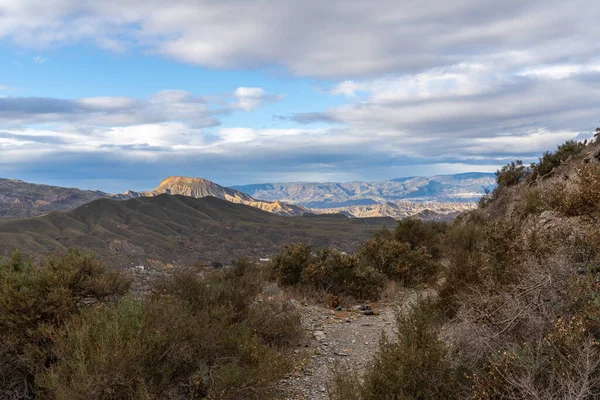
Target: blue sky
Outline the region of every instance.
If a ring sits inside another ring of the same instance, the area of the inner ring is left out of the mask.
[[[225,185],[289,181],[383,180],[406,176],[494,170],[514,158],[530,160],[570,138],[588,138],[598,122],[600,98],[600,28],[597,23],[600,6],[593,0],[555,1],[492,1],[458,0],[447,5],[434,1],[359,0],[320,2],[285,0],[172,1],[166,9],[158,0],[54,1],[0,0],[0,177],[117,192],[150,189],[169,174],[204,177]]]

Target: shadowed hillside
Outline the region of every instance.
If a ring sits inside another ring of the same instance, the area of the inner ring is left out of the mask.
[[[0,251],[6,255],[17,247],[29,253],[41,254],[54,250],[72,247],[88,248],[98,252],[103,258],[113,260],[118,265],[129,263],[143,263],[153,259],[167,264],[190,263],[200,260],[228,262],[242,256],[261,257],[277,251],[284,243],[298,241],[309,242],[316,246],[332,246],[346,251],[355,249],[361,242],[382,226],[395,226],[395,221],[390,218],[351,219],[340,215],[324,216],[283,217],[248,206],[210,197],[197,199],[185,196],[161,195],[120,201],[105,199],[96,200],[66,213],[55,212],[42,217],[0,221]]]

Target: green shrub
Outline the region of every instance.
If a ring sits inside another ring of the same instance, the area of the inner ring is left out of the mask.
[[[284,246],[283,250],[274,257],[271,263],[272,276],[280,283],[284,285],[295,285],[300,283],[302,272],[313,259],[311,246],[307,244],[288,244]]]
[[[543,176],[551,172],[552,169],[560,165],[562,161],[566,161],[571,156],[579,154],[585,146],[581,143],[574,140],[570,140],[558,146],[555,152],[545,152],[542,157],[539,158],[539,162],[533,166],[533,174],[534,178],[538,176]]]
[[[374,234],[372,238],[364,242],[357,254],[361,262],[372,267],[390,279],[402,282],[408,286],[423,283],[429,281],[436,273],[438,264],[427,251],[424,246],[414,247],[408,242],[399,242],[390,231],[384,228],[384,229]]]
[[[522,160],[515,160],[504,166],[496,172],[496,180],[499,188],[513,186],[521,182],[527,177],[531,175],[531,168],[524,165]]]
[[[405,242],[409,243],[411,249],[424,248],[435,259],[442,257],[441,243],[441,239],[447,228],[447,224],[442,222],[426,221],[422,221],[416,218],[406,218],[399,221],[396,227],[394,235],[397,242]]]
[[[457,397],[459,377],[452,368],[448,359],[446,345],[437,337],[440,318],[433,303],[427,300],[421,300],[405,311],[399,311],[396,316],[397,330],[395,341],[391,341],[384,336],[380,341],[378,351],[361,379],[356,375],[344,370],[338,370],[332,382],[332,398],[336,400],[422,399],[451,399]]]
[[[483,246],[483,235],[484,227],[469,221],[460,222],[456,221],[448,230],[444,238],[443,246],[445,250],[447,262],[442,272],[442,282],[438,290],[438,298],[439,304],[444,314],[450,317],[454,316],[458,310],[459,306],[457,294],[471,285],[478,284],[481,279],[481,269],[484,262],[484,258],[480,248]]]
[[[357,256],[347,255],[335,250],[330,249],[326,249],[318,253],[315,260],[308,265],[304,270],[302,276],[302,282],[324,292],[336,294],[344,294],[356,297],[362,299],[377,299],[382,291],[384,282],[383,276],[373,268],[361,263]]]

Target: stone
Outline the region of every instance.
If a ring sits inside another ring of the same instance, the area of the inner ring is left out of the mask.
[[[321,342],[325,340],[326,338],[326,333],[323,331],[315,331],[313,334],[314,337],[317,341]]]

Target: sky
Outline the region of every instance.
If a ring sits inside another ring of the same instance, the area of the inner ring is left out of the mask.
[[[224,185],[294,181],[322,181],[385,180],[405,176],[447,174],[474,171],[491,172],[515,158],[530,161],[567,140],[589,138],[600,123],[600,2],[593,0],[450,0],[253,0],[102,0],[0,0],[0,177],[65,186],[116,192],[153,189],[165,177],[175,175],[203,177]]]

